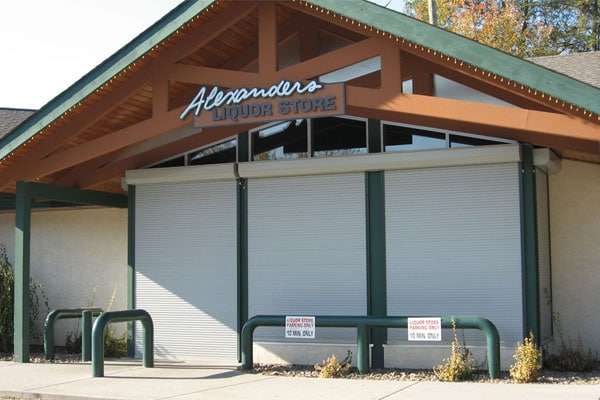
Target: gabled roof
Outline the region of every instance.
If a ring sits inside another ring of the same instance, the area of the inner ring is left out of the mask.
[[[577,53],[562,55],[536,57],[529,59],[533,62],[586,83],[594,86],[600,88],[600,51],[593,51],[591,52]]]
[[[33,114],[37,110],[28,109],[10,108],[0,107],[0,139],[6,135],[26,119]]]
[[[600,89],[585,83],[500,51],[394,11],[363,0],[292,0],[292,3],[307,5],[323,12],[333,13],[355,21],[385,36],[401,38],[417,46],[422,46],[451,59],[458,60],[484,71],[525,86],[593,113],[600,121]],[[224,0],[186,0],[110,57],[53,99],[6,136],[0,140],[0,159],[5,157],[40,131],[68,112],[73,110],[88,96],[106,84],[116,75],[126,70],[160,43],[198,15]]]

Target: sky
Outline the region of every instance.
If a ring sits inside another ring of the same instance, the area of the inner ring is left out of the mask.
[[[29,108],[38,109],[96,66],[177,5],[182,0],[13,0],[3,2],[0,17],[0,81],[0,107]],[[405,0],[372,0],[377,3],[402,11]]]

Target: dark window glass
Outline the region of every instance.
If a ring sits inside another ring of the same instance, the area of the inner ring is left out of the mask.
[[[285,121],[257,131],[252,132],[251,140],[252,148],[252,160],[273,160],[306,158],[308,156],[307,135],[307,120],[301,119],[296,120]]]
[[[386,152],[403,151],[409,151],[446,148],[446,138],[444,133],[433,132],[409,127],[390,125],[383,124],[383,139]]]
[[[480,146],[500,144],[504,144],[505,143],[496,141],[464,136],[454,135],[450,135],[450,147],[452,148],[467,147]]]
[[[312,150],[315,157],[323,157],[345,155],[350,155],[367,153],[366,122],[364,121],[343,118],[329,117],[325,117],[312,120]]]
[[[237,138],[229,141],[215,145],[193,152],[189,154],[189,165],[203,165],[208,164],[231,163],[236,161]]]
[[[161,162],[150,167],[148,168],[159,168],[176,167],[185,166],[185,156],[179,156],[181,157],[177,157]]]

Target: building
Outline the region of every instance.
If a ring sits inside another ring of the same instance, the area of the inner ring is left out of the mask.
[[[126,290],[123,306],[147,309],[156,323],[156,350],[160,357],[230,364],[238,362],[238,334],[245,320],[257,314],[308,315],[477,315],[490,319],[500,330],[503,365],[509,364],[515,344],[531,331],[548,348],[558,337],[551,315],[559,311],[563,328],[574,340],[579,334],[587,347],[600,350],[595,288],[598,284],[600,193],[600,91],[594,82],[569,70],[572,77],[512,56],[362,0],[322,0],[274,2],[196,0],[182,4],[0,139],[0,182],[8,200],[14,195],[15,219],[16,310],[15,347],[18,361],[28,361],[27,283],[36,249],[34,205],[41,201],[117,208],[116,222],[102,234],[117,241],[90,259],[79,257],[88,277],[100,276],[104,260],[118,266],[126,248],[128,266],[110,276],[119,276]],[[348,329],[317,328],[315,340],[287,340],[280,328],[258,328],[256,362],[314,363],[332,353],[343,354],[354,347],[354,333]],[[405,329],[372,329],[372,366],[430,368],[448,352],[448,332],[441,342],[408,342]],[[73,209],[84,220],[71,231],[85,242],[84,229],[95,233],[109,210]],[[464,337],[480,360],[483,355],[482,336],[468,331]],[[89,291],[84,275],[63,290]],[[54,218],[42,239],[66,222],[65,218]],[[566,57],[538,61],[559,70]]]

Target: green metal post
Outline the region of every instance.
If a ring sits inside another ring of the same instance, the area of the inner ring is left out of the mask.
[[[135,281],[135,214],[136,192],[136,187],[133,185],[128,185],[128,239],[127,256],[128,260],[127,281],[127,308],[131,310],[136,309],[135,292],[136,288]],[[127,322],[127,352],[129,357],[131,358],[135,357],[135,322]]]
[[[54,325],[57,315],[56,311],[51,311],[48,315],[45,321],[44,326],[43,334],[44,350],[46,360],[53,360],[55,356],[55,332]]]
[[[540,337],[540,318],[539,295],[538,249],[537,232],[537,201],[535,167],[533,163],[533,149],[531,145],[521,145],[521,154],[522,158],[520,179],[521,185],[521,219],[522,241],[522,263],[523,317],[524,321],[523,337],[528,336],[531,332],[539,343]]]
[[[21,363],[29,363],[30,355],[29,351],[30,339],[30,295],[29,291],[30,273],[30,261],[31,215],[32,199],[28,191],[27,182],[17,182],[16,189],[16,219],[15,242],[15,262],[14,301],[14,353],[15,361]]]
[[[359,325],[357,328],[357,368],[360,374],[369,372],[369,328],[365,325]]]
[[[237,138],[238,143],[237,152],[237,162],[245,162],[249,161],[249,132],[243,132],[239,134],[238,133]]]
[[[83,362],[91,361],[91,344],[92,322],[92,311],[86,310],[82,312],[81,327],[81,331],[82,351],[81,358]]]
[[[366,172],[365,192],[366,196],[366,212],[367,282],[367,312],[369,316],[387,316],[387,297],[385,231],[385,175],[383,171]],[[387,341],[387,329],[382,327],[371,327],[369,331],[369,339],[373,346],[371,350],[371,359],[372,367],[378,369],[384,368],[384,345]],[[369,119],[367,124],[368,132],[368,153],[380,153],[383,148],[380,120]]]
[[[385,184],[383,171],[366,172],[367,222],[367,254],[368,304],[367,310],[369,316],[381,317],[387,315],[387,300],[385,230]],[[387,341],[387,328],[373,327],[370,330],[370,340],[373,345],[372,352],[372,358],[373,368],[384,368],[384,345]]]
[[[368,133],[368,138],[367,145],[369,153],[378,153],[383,151],[383,147],[381,131],[381,121],[376,119],[368,119],[367,125]]]
[[[238,302],[237,306],[238,312],[238,361],[241,361],[241,330],[248,318],[248,210],[248,198],[247,187],[248,181],[245,179],[238,179],[237,182],[237,290]]]
[[[149,368],[154,367],[154,330],[152,318],[147,311],[136,309],[134,310],[129,310],[109,312],[104,313],[95,321],[92,331],[92,367],[93,377],[100,377],[104,376],[104,337],[106,326],[112,322],[121,322],[140,321],[144,329],[144,340],[143,363],[144,367]]]

